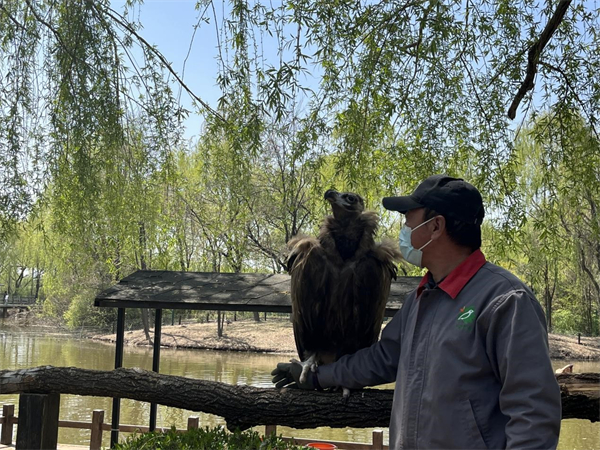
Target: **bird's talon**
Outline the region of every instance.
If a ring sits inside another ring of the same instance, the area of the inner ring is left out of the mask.
[[[349,399],[350,395],[350,390],[347,388],[342,388],[343,395],[343,399],[344,403],[347,403]]]

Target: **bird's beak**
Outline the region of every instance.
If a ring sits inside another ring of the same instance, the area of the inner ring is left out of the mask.
[[[326,191],[324,195],[325,200],[330,201],[328,202],[332,203],[336,202],[338,194],[338,192],[337,191],[333,189],[330,189]]]

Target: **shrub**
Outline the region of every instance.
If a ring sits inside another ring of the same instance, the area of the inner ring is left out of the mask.
[[[182,433],[177,431],[173,428],[166,432],[154,432],[132,435],[124,442],[114,447],[118,450],[276,450],[300,450],[304,447],[291,444],[274,435],[265,437],[254,431],[238,431],[231,433],[220,427],[210,428],[206,427],[187,431]]]

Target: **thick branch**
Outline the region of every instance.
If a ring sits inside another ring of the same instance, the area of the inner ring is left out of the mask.
[[[322,426],[339,427],[389,427],[393,391],[371,389],[352,395],[346,404],[340,392],[310,392],[293,389],[258,388],[247,386],[240,386],[176,376],[162,375],[139,369],[118,369],[111,371],[101,371],[72,368],[45,366],[14,371],[0,371],[0,394],[31,392],[40,393],[56,393],[125,398],[218,415],[225,419],[229,429],[245,429],[257,425],[281,425],[302,429]]]
[[[257,425],[281,425],[297,428],[313,428],[321,426],[338,427],[388,427],[393,395],[393,390],[367,389],[353,392],[346,403],[340,392],[322,392],[240,386],[176,376],[162,375],[139,369],[117,369],[113,371],[104,371],[46,366],[12,371],[0,371],[0,394],[9,394],[29,392],[42,393],[55,393],[126,398],[219,415],[225,419],[229,429],[245,429]],[[599,407],[600,374],[558,374],[563,400],[563,418],[578,418],[596,421],[600,419]]]
[[[528,53],[528,62],[526,76],[514,99],[508,111],[508,118],[514,119],[520,103],[528,91],[534,88],[534,78],[537,71],[537,66],[541,53],[558,27],[562,21],[567,10],[572,0],[561,0],[558,5],[552,17],[547,24],[536,43],[531,46]]]

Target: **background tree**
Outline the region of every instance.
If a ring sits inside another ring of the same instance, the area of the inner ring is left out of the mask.
[[[112,318],[96,316],[90,302],[96,292],[138,268],[227,271],[282,271],[287,239],[297,232],[314,233],[326,208],[321,195],[329,187],[359,191],[376,210],[383,195],[412,190],[421,179],[436,171],[465,177],[482,189],[488,211],[485,252],[491,260],[515,267],[536,290],[555,329],[597,333],[600,261],[598,242],[598,166],[599,38],[599,11],[588,1],[529,2],[446,1],[402,2],[295,1],[277,4],[236,0],[229,3],[198,2],[199,26],[215,29],[218,37],[216,82],[221,95],[215,108],[190,91],[159,50],[146,41],[136,12],[142,3],[132,0],[118,13],[107,0],[0,0],[0,244],[0,250],[24,275],[44,267],[40,290],[46,312],[65,318],[71,326],[109,322]],[[205,122],[193,146],[182,142],[182,120],[187,114],[172,93],[175,86],[187,91]],[[382,210],[381,235],[397,235],[397,217]],[[0,267],[3,281],[10,276],[5,267]]]

